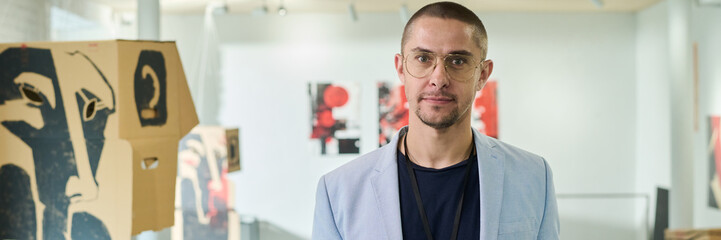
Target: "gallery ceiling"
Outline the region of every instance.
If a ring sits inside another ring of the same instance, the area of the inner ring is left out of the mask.
[[[160,0],[161,8],[164,13],[202,13],[209,2],[218,2],[227,4],[229,13],[250,13],[266,6],[269,11],[276,11],[281,4],[290,12],[336,13],[348,11],[349,4],[353,3],[357,11],[362,13],[369,12],[397,12],[405,4],[411,12],[416,10],[424,5],[434,1],[426,0]],[[475,11],[482,12],[487,11],[520,12],[629,12],[641,10],[658,2],[661,0],[462,0],[456,1]],[[109,5],[118,10],[125,11],[135,11],[137,4],[137,0],[88,0]]]

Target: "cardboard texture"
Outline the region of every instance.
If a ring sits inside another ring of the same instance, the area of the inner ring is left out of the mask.
[[[178,147],[178,170],[176,188],[175,216],[176,222],[171,235],[173,240],[214,239],[240,239],[240,225],[239,218],[234,209],[234,183],[227,177],[230,157],[237,154],[237,129],[228,129],[212,126],[198,126],[182,139]]]
[[[177,143],[198,121],[177,50],[174,42],[159,42],[114,40],[90,42],[49,42],[0,44],[0,239],[124,239],[146,230],[159,230],[173,225],[175,175],[177,170]]]
[[[228,153],[228,172],[233,172],[242,170],[240,155],[240,146],[239,129],[226,129],[226,137],[228,145],[227,149]]]
[[[683,229],[673,230],[667,229],[665,232],[665,240],[721,240],[721,229]]]

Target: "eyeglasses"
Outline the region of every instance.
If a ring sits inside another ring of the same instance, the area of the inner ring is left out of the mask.
[[[475,71],[480,65],[472,56],[460,54],[448,54],[442,58],[446,72],[450,78],[458,81],[465,82],[472,79]],[[414,77],[419,78],[427,77],[429,75],[434,71],[437,64],[437,54],[430,52],[418,51],[414,51],[404,56],[404,64],[407,72]]]

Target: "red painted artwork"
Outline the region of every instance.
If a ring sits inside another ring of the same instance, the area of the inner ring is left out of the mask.
[[[180,141],[178,148],[178,168],[176,186],[176,198],[175,225],[172,230],[172,240],[201,239],[236,239],[239,234],[238,217],[234,209],[234,197],[232,192],[235,187],[228,177],[228,149],[229,145],[225,128],[213,126],[197,126]]]
[[[311,100],[312,120],[312,130],[310,138],[315,139],[321,155],[336,154],[355,154],[359,153],[360,135],[357,101],[353,101],[353,96],[357,96],[357,91],[358,87],[354,84],[334,83],[311,83],[309,86],[309,93]]]
[[[709,127],[710,131],[709,158],[709,191],[708,204],[710,208],[721,209],[721,130],[721,116],[711,116]]]
[[[395,132],[404,126],[408,125],[409,119],[409,115],[408,102],[405,95],[405,90],[403,85],[395,85],[388,83],[378,83],[379,95],[379,146],[382,146],[388,143]]]
[[[472,120],[472,126],[477,129],[481,133],[494,138],[498,138],[498,122],[497,95],[497,81],[493,80],[489,80],[481,91],[477,93],[476,97],[473,104]]]

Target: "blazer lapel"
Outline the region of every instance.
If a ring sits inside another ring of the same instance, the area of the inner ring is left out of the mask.
[[[504,178],[504,162],[505,155],[495,149],[493,144],[484,136],[473,129],[478,157],[480,191],[481,239],[486,240],[497,240],[502,203]],[[385,147],[375,168],[375,175],[370,178],[378,207],[388,239],[402,239],[402,227],[401,223],[397,165],[396,160],[398,139],[400,135],[404,134],[408,127],[404,127]]]
[[[480,134],[474,129],[474,136],[476,140],[476,145],[478,156],[480,195],[481,234],[481,239],[486,240],[493,240],[497,239],[499,228],[499,223],[502,204],[504,177],[504,159],[505,155],[495,149],[495,145],[490,142],[487,137]]]
[[[381,158],[375,168],[375,175],[371,177],[371,182],[380,214],[382,218],[388,240],[402,239],[402,229],[400,211],[400,206],[398,180],[397,164],[396,163],[398,138],[400,134],[396,134],[390,142],[382,150]],[[400,131],[398,132],[405,132],[405,128]]]

